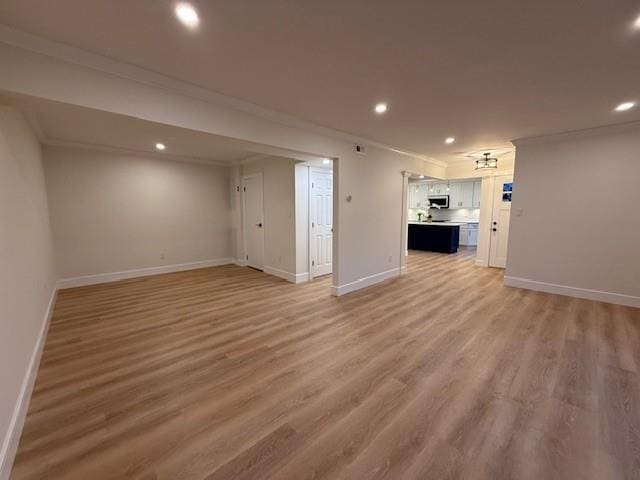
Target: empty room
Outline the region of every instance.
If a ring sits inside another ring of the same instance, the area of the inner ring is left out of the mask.
[[[640,4],[634,1],[467,1],[153,0],[5,0],[0,3],[0,480],[515,479],[640,479]]]

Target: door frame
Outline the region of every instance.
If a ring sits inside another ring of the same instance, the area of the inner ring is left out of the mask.
[[[309,165],[307,179],[308,183],[307,188],[308,192],[307,207],[307,228],[308,272],[308,282],[318,277],[313,276],[312,263],[312,254],[311,249],[312,227],[311,210],[312,198],[312,173],[314,170],[325,171],[331,171],[334,169],[330,166],[328,167]],[[333,275],[334,266],[332,258],[332,269],[331,273],[325,275]],[[332,183],[332,199],[334,196],[334,186]],[[332,221],[332,242],[333,244],[333,220]],[[334,211],[331,219],[335,219]],[[332,201],[332,210],[333,208],[334,202]],[[332,244],[332,250],[335,247]]]
[[[241,186],[242,200],[242,225],[243,247],[244,262],[248,267],[247,239],[247,227],[246,223],[247,219],[246,210],[246,199],[245,180],[253,178],[259,177],[262,189],[262,210],[261,215],[263,226],[263,231],[261,248],[262,250],[263,272],[264,270],[265,236],[264,234],[266,227],[264,219],[264,181],[262,172],[258,172],[256,173],[248,174],[242,176]]]
[[[508,240],[507,243],[507,251],[505,255],[505,266],[497,265],[492,265],[492,253],[495,246],[495,236],[492,231],[493,227],[493,221],[496,211],[496,201],[498,189],[502,187],[501,182],[498,178],[505,177],[510,178],[512,183],[514,182],[514,173],[501,173],[493,176],[493,188],[491,194],[492,195],[491,202],[491,216],[489,220],[489,226],[490,232],[487,259],[487,267],[494,268],[506,269],[506,263],[508,256]],[[508,223],[509,221],[508,227],[510,228],[511,215],[510,213]],[[509,207],[509,211],[511,211],[511,204]]]

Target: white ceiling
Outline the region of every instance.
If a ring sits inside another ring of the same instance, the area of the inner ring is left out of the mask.
[[[45,144],[63,144],[102,148],[120,149],[125,151],[154,154],[172,158],[180,158],[222,164],[237,163],[256,155],[257,150],[252,150],[253,145],[248,143],[200,132],[184,129],[110,113],[61,103],[13,94],[0,94],[0,103],[13,106],[22,111]],[[164,143],[167,147],[165,151],[159,153],[155,148],[155,143]]]
[[[121,60],[318,124],[447,161],[490,147],[505,147],[511,139],[609,124],[640,120],[640,108],[624,113],[613,113],[613,108],[622,101],[640,100],[640,30],[631,28],[640,11],[637,0],[487,0],[483,1],[371,0],[241,0],[193,1],[201,16],[201,27],[190,32],[174,18],[172,0],[3,0],[0,4],[0,22],[48,38]],[[389,113],[378,117],[371,112],[376,101],[388,101]],[[452,146],[444,145],[444,138],[453,134],[458,140]]]

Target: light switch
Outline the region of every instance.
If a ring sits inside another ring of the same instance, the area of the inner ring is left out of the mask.
[[[515,212],[516,216],[522,216],[523,214],[523,209],[521,208],[516,208]]]

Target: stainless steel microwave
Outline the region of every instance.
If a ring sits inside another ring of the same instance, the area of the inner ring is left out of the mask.
[[[441,207],[439,208],[449,208],[449,195],[429,195],[428,197],[428,201],[429,201],[431,205],[437,205]]]

